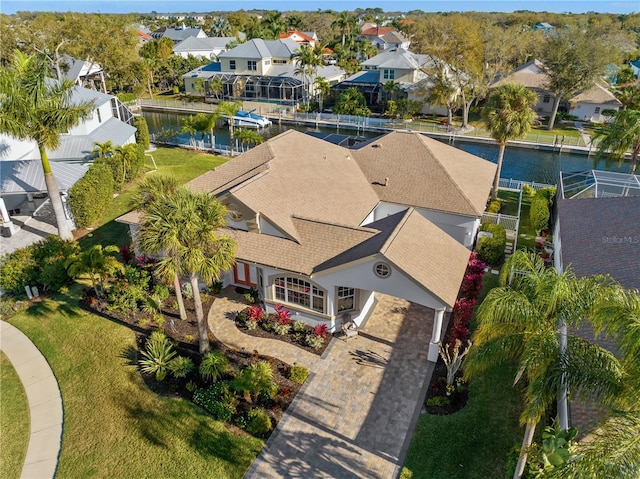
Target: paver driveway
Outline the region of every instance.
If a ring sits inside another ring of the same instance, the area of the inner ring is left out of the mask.
[[[249,479],[282,478],[390,478],[398,476],[421,406],[420,402],[433,371],[433,365],[426,360],[433,319],[433,310],[393,297],[377,295],[379,301],[373,314],[357,338],[347,342],[335,338],[323,358],[313,365],[314,372],[299,393],[245,477]]]

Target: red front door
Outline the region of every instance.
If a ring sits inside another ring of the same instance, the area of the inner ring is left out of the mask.
[[[252,287],[255,287],[257,284],[251,281],[251,274],[250,265],[242,262],[238,262],[233,266],[234,276],[234,281],[236,284],[240,284]]]

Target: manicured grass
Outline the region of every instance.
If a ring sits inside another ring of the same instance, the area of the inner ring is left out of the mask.
[[[227,157],[195,152],[180,148],[162,147],[150,153],[153,157],[158,167],[158,171],[149,171],[145,175],[163,175],[174,176],[179,182],[183,184],[227,161]],[[80,241],[83,250],[97,244],[114,244],[120,246],[130,243],[128,226],[112,221],[130,210],[129,203],[132,197],[138,189],[137,183],[123,190],[105,210],[91,235],[84,236]],[[151,160],[148,156],[146,160],[147,167],[153,166]]]
[[[502,207],[499,213],[515,216],[519,215],[518,214],[519,199],[520,195],[519,192],[502,190],[498,190],[498,197],[502,202]]]
[[[81,288],[76,284],[69,293],[40,303],[9,320],[30,338],[45,356],[59,381],[65,410],[63,444],[57,477],[70,478],[195,477],[241,478],[263,446],[263,440],[231,433],[223,423],[215,421],[199,408],[184,399],[158,397],[146,387],[136,368],[136,345],[133,332],[127,328],[79,309],[77,305]]]
[[[0,436],[0,477],[4,479],[14,479],[19,478],[29,441],[30,433],[30,424],[28,402],[23,386],[15,370],[6,355],[0,351],[0,382],[1,386],[0,399],[0,425],[2,432]]]
[[[525,249],[531,251],[535,251],[535,245],[536,231],[532,226],[529,219],[529,212],[532,198],[524,194],[523,193],[520,218],[517,249]],[[523,234],[526,236],[521,236]]]
[[[496,367],[485,373],[474,377],[469,382],[469,399],[467,404],[460,412],[447,416],[439,416],[424,414],[419,419],[404,466],[402,478],[410,479],[501,479],[505,477],[507,456],[512,447],[522,439],[523,428],[519,426],[519,416],[522,408],[520,391],[512,385],[515,374],[515,367],[509,364]],[[477,300],[483,300],[489,290],[498,285],[498,275],[486,274],[483,283],[483,290]]]

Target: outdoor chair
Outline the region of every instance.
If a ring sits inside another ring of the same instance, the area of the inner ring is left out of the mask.
[[[356,324],[352,321],[349,321],[342,324],[342,330],[345,336],[345,340],[348,340],[353,338],[357,338],[358,334],[358,328]]]

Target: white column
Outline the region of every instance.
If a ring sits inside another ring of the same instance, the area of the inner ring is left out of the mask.
[[[2,218],[2,225],[3,229],[7,229],[9,233],[9,236],[12,236],[17,230],[10,217],[6,208],[3,198],[0,198],[0,211]]]
[[[432,334],[432,337],[429,345],[428,358],[429,361],[436,362],[439,356],[438,347],[437,343],[441,340],[442,330],[442,326],[444,313],[444,309],[435,311]]]
[[[569,425],[568,402],[568,394],[565,375],[564,373],[562,379],[558,393],[558,398],[557,409],[559,421],[559,425],[561,429],[568,429]],[[561,355],[566,353],[567,347],[567,326],[562,319],[559,334],[560,335],[559,342],[559,350]]]

